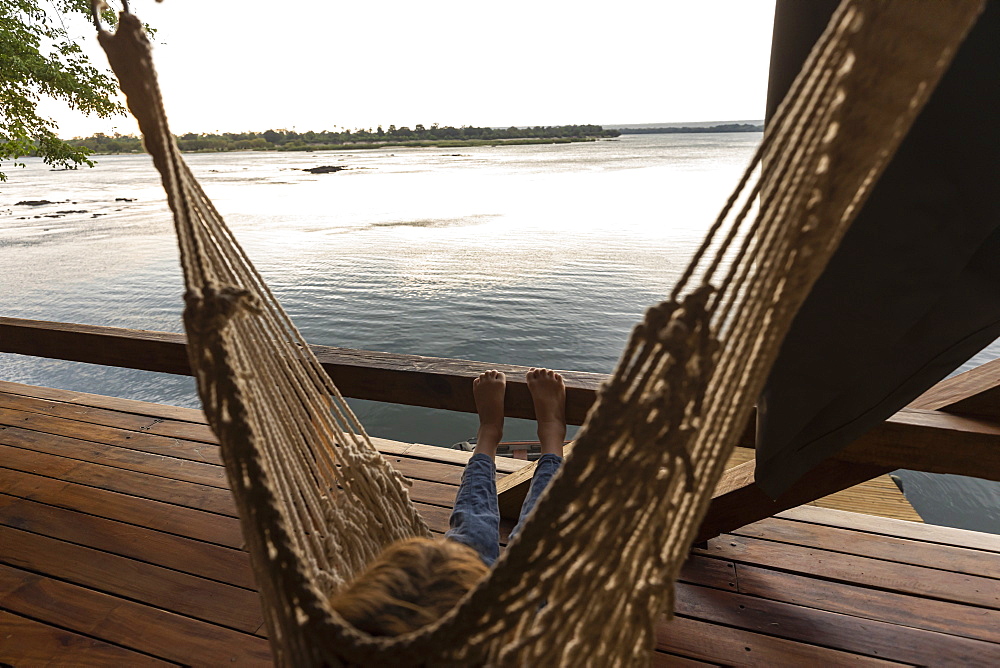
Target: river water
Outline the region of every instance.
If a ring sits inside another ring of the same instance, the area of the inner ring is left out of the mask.
[[[250,152],[187,155],[190,166],[305,337],[312,343],[385,351],[599,372],[611,372],[631,327],[648,305],[665,297],[750,158],[762,135],[746,134],[635,135],[591,143],[442,149],[396,148],[375,151],[298,153]],[[171,220],[157,175],[146,155],[101,156],[96,168],[57,172],[31,158],[24,169],[5,166],[9,180],[0,186],[0,315],[179,332],[182,284]],[[187,406],[198,406],[191,378],[0,354],[0,379]],[[963,480],[942,499],[940,477],[901,473],[908,496],[929,521],[1000,531],[1000,498],[993,487]],[[373,436],[447,446],[475,435],[476,416],[370,402],[351,402]],[[509,419],[505,439],[534,439],[532,423]],[[345,171],[315,176],[301,169],[323,165],[344,165]],[[967,366],[1000,356],[994,345]],[[23,200],[50,200],[52,205],[17,205]],[[984,506],[989,525],[979,526]]]

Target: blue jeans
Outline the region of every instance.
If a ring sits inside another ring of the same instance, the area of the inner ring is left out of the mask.
[[[498,506],[496,486],[496,469],[493,459],[487,455],[477,453],[471,457],[464,472],[450,520],[450,528],[444,536],[475,549],[488,566],[492,566],[499,556],[499,530],[500,516]],[[541,494],[562,463],[562,457],[552,454],[544,454],[538,459],[527,496],[523,502],[518,522],[510,534],[511,540],[515,537]]]

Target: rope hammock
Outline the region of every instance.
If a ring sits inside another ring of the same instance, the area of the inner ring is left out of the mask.
[[[649,662],[656,616],[673,608],[673,583],[731,451],[750,414],[791,319],[981,9],[980,0],[933,2],[844,0],[769,128],[752,162],[668,300],[651,307],[634,330],[612,379],[603,386],[573,449],[527,523],[484,580],[446,616],[422,630],[393,638],[373,637],[354,629],[328,607],[326,598],[361,573],[385,546],[401,538],[431,535],[409,499],[406,481],[383,459],[186,166],[169,131],[146,37],[136,17],[123,11],[116,34],[101,31],[99,36],[162,178],[177,230],[186,285],[184,318],[191,361],[206,414],[217,435],[261,593],[271,645],[279,665],[635,665]]]

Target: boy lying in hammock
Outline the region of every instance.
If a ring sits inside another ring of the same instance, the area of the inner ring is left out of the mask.
[[[443,539],[414,538],[398,541],[386,548],[377,560],[345,590],[331,598],[331,605],[343,618],[359,629],[376,636],[393,636],[416,630],[442,617],[483,577],[499,555],[499,515],[495,477],[495,453],[503,433],[504,415],[505,374],[492,370],[481,374],[473,383],[473,391],[480,421],[476,447],[465,469],[450,521],[450,529]],[[560,374],[550,370],[532,368],[525,377],[534,402],[541,452],[518,522],[509,536],[513,539],[544,489],[561,464],[566,431],[565,408],[565,385]]]

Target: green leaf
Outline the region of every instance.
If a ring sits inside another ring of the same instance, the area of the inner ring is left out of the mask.
[[[80,47],[81,39],[93,39],[92,34],[71,35],[64,19],[77,15],[91,17],[89,0],[0,0],[0,169],[7,160],[15,166],[23,166],[17,159],[30,155],[40,156],[49,165],[73,168],[83,165],[93,166],[88,148],[72,146],[58,137],[55,121],[38,115],[37,103],[43,97],[61,100],[74,110],[104,118],[125,114],[125,109],[117,99],[118,85],[112,73],[91,63]],[[114,12],[103,12],[102,21],[113,27],[117,21]],[[6,175],[0,170],[0,181],[6,181]]]

